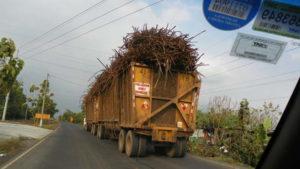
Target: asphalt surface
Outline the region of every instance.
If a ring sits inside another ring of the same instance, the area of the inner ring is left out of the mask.
[[[43,142],[36,147],[31,151],[8,167],[10,169],[187,169],[223,169],[228,168],[206,160],[203,160],[188,154],[183,158],[171,158],[153,153],[143,158],[129,158],[124,154],[118,152],[117,147],[117,142],[112,140],[99,140],[94,136],[87,132],[77,125],[62,123],[61,124],[57,131],[51,135]]]

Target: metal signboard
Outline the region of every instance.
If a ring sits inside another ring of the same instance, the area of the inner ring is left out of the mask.
[[[36,113],[35,116],[36,119],[50,119],[50,114],[46,114]]]
[[[254,23],[253,28],[255,30],[272,33],[289,37],[300,39],[300,7],[294,6],[287,4],[281,3],[274,1],[267,0],[265,1],[264,1],[262,6],[260,10],[257,15],[256,19]]]
[[[134,82],[134,86],[135,92],[136,95],[149,96],[150,94],[150,84],[146,83]]]
[[[231,51],[230,55],[235,56],[247,58],[251,58],[257,60],[263,61],[271,63],[276,64],[287,44],[286,42],[276,40],[268,38],[257,36],[241,33],[239,33],[235,41]]]
[[[246,25],[247,24],[254,18],[258,11],[261,3],[261,0],[204,0],[203,3],[203,9],[206,20],[213,26],[219,29],[224,30],[233,30],[238,29]]]

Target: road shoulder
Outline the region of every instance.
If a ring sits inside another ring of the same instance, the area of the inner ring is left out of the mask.
[[[5,155],[2,162],[2,159],[0,159],[0,167],[1,169],[5,169],[7,168],[15,162],[20,159],[36,147],[40,144],[42,143],[48,138],[56,132],[60,125],[58,125],[55,130],[53,130],[46,135],[39,139],[36,139],[32,138],[26,139],[26,141],[22,143],[24,145],[10,154],[6,156]]]
[[[213,163],[217,165],[225,167],[231,169],[253,169],[253,167],[242,165],[244,164],[234,164],[228,163],[219,159],[214,158],[202,157],[196,155],[190,154],[188,155],[192,158],[198,159],[209,162],[209,163]]]

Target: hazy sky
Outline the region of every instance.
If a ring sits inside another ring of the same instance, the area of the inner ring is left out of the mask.
[[[14,40],[19,51],[19,56],[25,59],[26,65],[18,80],[23,80],[28,94],[28,89],[31,84],[39,84],[49,72],[51,89],[55,95],[55,99],[61,112],[67,108],[76,111],[80,111],[81,98],[93,79],[89,80],[95,73],[104,67],[96,60],[96,56],[106,63],[110,62],[109,57],[113,55],[113,50],[122,44],[122,37],[132,31],[132,26],[140,27],[146,24],[153,26],[157,25],[162,26],[177,26],[176,30],[194,35],[206,29],[206,32],[194,39],[195,47],[199,48],[199,53],[205,53],[201,61],[210,65],[205,67],[200,67],[199,71],[204,75],[200,98],[200,108],[205,106],[211,97],[225,95],[230,97],[235,101],[245,98],[249,98],[251,106],[258,106],[270,100],[284,108],[300,74],[300,49],[295,47],[300,46],[300,40],[293,39],[252,30],[253,21],[244,27],[234,31],[222,31],[211,27],[204,17],[202,9],[203,0],[165,0],[151,7],[107,25],[107,23],[157,1],[153,0],[107,0],[76,18],[33,42],[30,41],[101,0],[45,0],[41,1],[33,0],[10,0],[8,1],[0,1],[1,10],[0,21],[0,37],[8,37]],[[287,42],[286,49],[276,65],[261,62],[248,59],[239,59],[228,55],[238,32],[253,34]],[[125,3],[127,5],[104,16],[99,16]],[[99,17],[92,22],[83,26],[79,26],[96,17]],[[95,28],[100,28],[78,37],[78,36]]]

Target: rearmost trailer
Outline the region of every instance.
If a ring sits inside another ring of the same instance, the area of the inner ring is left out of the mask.
[[[195,125],[198,99],[201,81],[198,73],[196,70],[197,54],[194,49],[190,47],[187,36],[172,34],[173,30],[157,27],[140,31],[136,29],[134,33],[124,39],[124,49],[120,49],[109,67],[101,74],[97,76],[96,80],[85,97],[84,104],[86,115],[86,129],[99,138],[99,139],[114,138],[118,139],[118,148],[121,153],[125,152],[130,157],[141,157],[147,155],[147,147],[154,146],[155,150],[164,152],[171,157],[182,157],[185,155],[188,138],[195,130]],[[165,43],[159,43],[162,39]],[[156,43],[148,43],[154,41]]]

